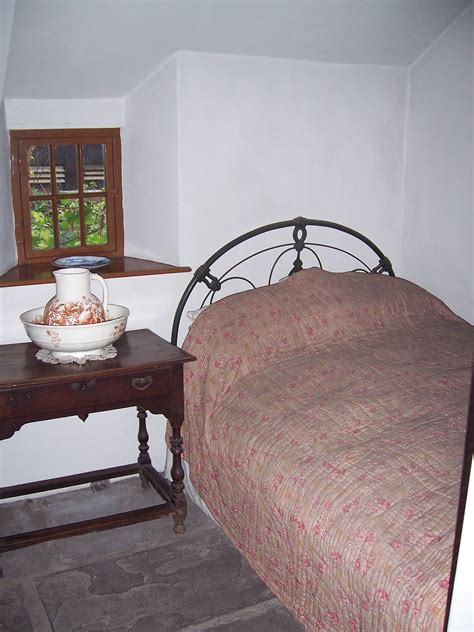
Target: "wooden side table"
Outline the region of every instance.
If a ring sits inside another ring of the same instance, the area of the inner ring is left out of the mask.
[[[85,364],[47,364],[35,359],[38,348],[32,343],[0,345],[0,440],[9,438],[25,424],[55,418],[76,415],[85,420],[89,413],[137,406],[139,422],[138,439],[139,458],[135,463],[46,480],[0,488],[0,498],[3,499],[135,474],[139,475],[144,486],[152,485],[164,502],[151,507],[0,538],[0,551],[10,550],[49,540],[136,523],[173,513],[175,533],[183,533],[186,514],[186,499],[184,493],[184,473],[181,461],[182,445],[181,429],[184,413],[183,378],[183,363],[196,359],[148,330],[127,331],[115,344],[118,353],[115,358],[103,361],[92,361]],[[147,411],[167,416],[171,426],[170,448],[173,455],[172,479],[171,483],[153,468],[148,451]]]

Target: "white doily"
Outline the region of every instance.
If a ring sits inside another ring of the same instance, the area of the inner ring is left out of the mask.
[[[91,354],[86,354],[74,355],[73,353],[59,356],[55,355],[56,352],[45,349],[40,349],[36,354],[36,358],[46,363],[57,364],[66,364],[75,362],[79,364],[84,364],[89,361],[102,360],[113,358],[117,355],[117,350],[113,345],[109,345]]]

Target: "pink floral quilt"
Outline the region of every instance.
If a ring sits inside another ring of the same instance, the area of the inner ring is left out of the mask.
[[[192,482],[226,533],[270,588],[310,631],[408,631],[439,632],[443,627],[457,507],[468,406],[474,329],[426,291],[407,281],[386,276],[357,273],[332,273],[310,268],[277,284],[224,298],[197,317],[184,346],[198,361],[185,366],[186,413],[185,446]]]

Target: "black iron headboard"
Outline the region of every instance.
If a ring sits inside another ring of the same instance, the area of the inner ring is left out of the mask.
[[[204,283],[209,290],[201,303],[202,308],[207,302],[212,303],[215,295],[222,287],[225,282],[238,279],[246,283],[252,288],[256,287],[254,283],[246,277],[235,275],[227,276],[240,265],[261,254],[276,250],[281,250],[271,266],[267,284],[271,285],[276,266],[286,253],[293,251],[297,254],[288,275],[289,276],[303,269],[303,263],[301,256],[304,251],[311,253],[319,267],[323,268],[321,256],[315,248],[332,250],[348,256],[360,266],[352,270],[375,274],[387,273],[391,276],[395,276],[393,271],[391,262],[373,242],[360,233],[343,225],[328,221],[309,219],[302,217],[298,217],[294,219],[265,225],[248,232],[234,239],[219,249],[194,271],[193,278],[186,288],[178,304],[173,323],[171,339],[172,344],[177,344],[178,334],[183,310],[193,290],[198,283]],[[227,252],[250,239],[272,231],[287,228],[293,228],[292,235],[293,242],[269,246],[244,257],[217,277],[211,273],[210,267]],[[333,245],[306,241],[307,237],[307,228],[310,226],[333,229],[353,237],[366,245],[369,249],[369,254],[375,254],[378,258],[376,265],[371,267],[362,259],[344,248]]]

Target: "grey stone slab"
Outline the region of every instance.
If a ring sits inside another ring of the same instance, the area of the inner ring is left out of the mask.
[[[183,628],[177,627],[175,631],[184,632],[304,632],[304,626],[296,621],[291,614],[277,599],[273,598],[242,610],[235,611],[226,615],[209,620],[202,623],[192,624]],[[155,632],[162,629],[159,622],[151,616],[143,616],[130,628],[121,628],[114,632]]]
[[[235,613],[235,620],[226,624],[218,623],[216,627],[209,627],[208,631],[232,632],[304,632],[304,626],[296,621],[290,612],[279,603],[273,608],[263,613],[257,614],[251,618],[241,618],[240,613]]]
[[[95,518],[117,512],[129,511],[158,504],[163,502],[159,495],[150,487],[143,489],[138,476],[126,480],[112,481],[110,485],[104,487],[94,492],[90,486],[83,488],[41,497],[38,501],[38,507],[34,514],[39,527],[44,528],[62,524]]]
[[[38,575],[42,575],[49,569],[55,566],[55,560],[56,550],[52,542],[49,542],[29,547],[7,552],[0,554],[0,576],[8,578],[20,578]]]
[[[3,578],[0,582],[0,630],[3,632],[12,632],[15,630],[21,630],[25,632],[34,632],[27,609],[24,605],[24,601],[21,587]]]
[[[299,632],[303,629],[264,585],[212,520],[190,501],[186,534],[176,535],[172,530],[172,517],[46,543],[5,553],[0,558],[1,569],[6,579],[0,579],[0,632],[103,632],[108,629],[117,632],[244,632]],[[52,496],[12,502],[1,516],[7,533],[86,518],[98,514],[119,511],[155,503],[159,499],[153,489],[143,490],[137,478],[114,483],[94,493],[90,488],[70,491]]]
[[[297,622],[292,615],[275,597],[240,610],[232,612],[202,623],[192,624],[179,632],[182,632],[292,632],[304,632],[304,626]]]
[[[0,566],[5,577],[15,577],[40,576],[63,570],[71,569],[97,559],[106,559],[123,553],[146,549],[174,542],[187,535],[178,535],[173,532],[173,521],[171,516],[166,516],[159,519],[106,531],[82,535],[3,553],[0,557]],[[82,519],[74,507],[74,498],[78,498],[77,504],[86,504],[89,500],[101,495],[112,495],[115,500],[108,500],[107,513],[123,511],[122,498],[133,496],[138,484],[134,479],[128,479],[99,492],[94,492],[84,489],[48,497],[48,504],[42,502],[40,511],[45,512],[50,510],[52,514],[60,507],[64,497],[65,503],[73,509],[73,514],[60,510],[64,522],[71,522],[77,519]],[[188,534],[207,529],[213,529],[217,526],[195,505],[189,502],[186,524]],[[158,498],[155,491],[147,489],[144,494],[154,502]],[[45,520],[36,518],[36,529]],[[48,520],[54,523],[52,515]],[[16,505],[21,508],[19,501]]]
[[[159,625],[153,617],[149,616],[146,616],[139,619],[132,627],[127,630],[124,629],[117,632],[149,632],[159,630]]]
[[[4,503],[0,504],[0,537],[22,532],[27,532],[36,528],[33,517],[32,512],[34,505],[34,499],[28,499],[28,500]]]
[[[35,585],[28,582],[23,582],[5,579],[0,579],[0,632],[51,632],[51,628],[48,621],[44,609],[39,601]]]
[[[228,541],[220,530],[214,529],[192,535],[178,543],[139,552],[110,561],[98,561],[75,570],[54,574],[38,580],[38,592],[55,632],[68,632],[72,630],[140,630],[153,623],[156,630],[171,631],[181,630],[192,623],[208,620],[272,598],[272,594],[255,574],[238,552]]]

